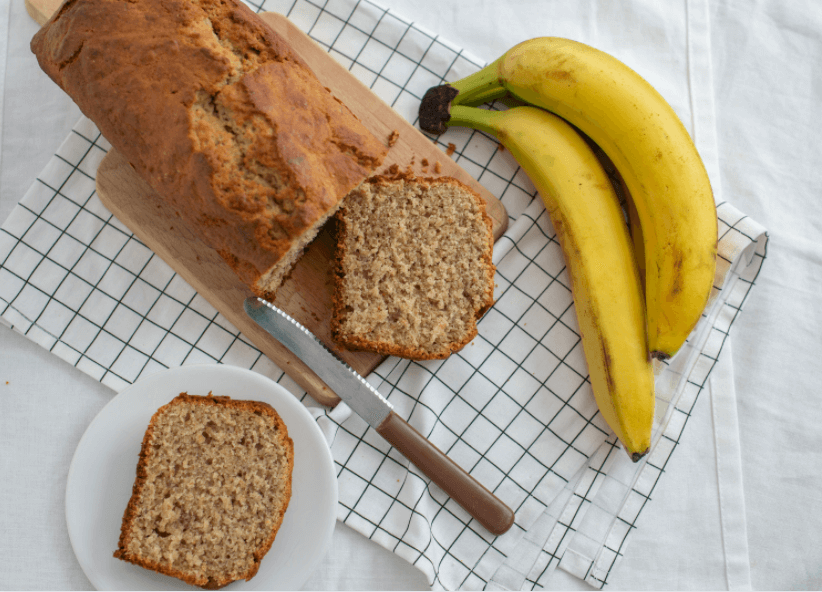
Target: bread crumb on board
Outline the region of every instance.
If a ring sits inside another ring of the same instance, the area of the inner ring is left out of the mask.
[[[393,147],[395,145],[399,138],[399,133],[397,130],[393,130],[389,136],[388,141],[388,145],[389,147]]]
[[[382,175],[387,176],[391,178],[414,178],[413,161],[412,159],[412,163],[407,165],[403,171],[400,167],[399,164],[395,163],[384,169]]]
[[[399,164],[395,163],[385,168],[381,174],[393,177],[406,177],[413,176],[416,160],[416,155],[412,155],[410,162],[403,170]],[[428,172],[432,167],[435,174],[440,174],[442,171],[442,167],[441,163],[437,161],[432,164],[427,158],[422,158],[420,161],[420,168],[423,173]]]

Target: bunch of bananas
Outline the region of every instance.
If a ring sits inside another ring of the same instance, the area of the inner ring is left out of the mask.
[[[480,71],[454,83],[429,89],[420,106],[421,129],[437,134],[456,124],[491,133],[513,155],[540,193],[560,241],[567,265],[593,391],[600,411],[635,462],[649,451],[654,412],[654,377],[652,359],[674,356],[696,325],[710,296],[716,265],[717,226],[716,209],[707,172],[686,129],[664,98],[643,78],[616,58],[584,44],[563,38],[543,37],[522,42]],[[613,163],[626,194],[629,225],[603,161]],[[512,97],[520,104],[499,112],[477,107],[485,102]]]

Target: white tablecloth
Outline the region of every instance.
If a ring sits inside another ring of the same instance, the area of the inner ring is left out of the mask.
[[[691,0],[667,4],[633,1],[614,6],[595,3],[453,1],[446,6],[433,0],[412,3],[384,0],[380,3],[483,59],[490,61],[518,41],[539,35],[588,36],[635,49],[619,56],[655,82],[653,68],[667,66],[657,56],[670,54],[671,69],[688,64],[687,46],[679,35],[686,21],[702,28],[687,33],[709,40],[715,116],[719,190],[724,198],[769,229],[768,260],[705,388],[693,409],[686,428],[608,583],[612,589],[699,589],[712,588],[805,589],[822,588],[822,538],[817,511],[821,434],[814,426],[820,415],[815,386],[822,349],[819,281],[822,276],[822,211],[812,190],[822,186],[816,166],[822,144],[814,141],[815,115],[822,93],[812,68],[822,50],[822,4],[762,2],[753,6]],[[112,391],[18,334],[0,326],[0,570],[0,589],[84,589],[90,586],[75,559],[66,533],[63,506],[67,470],[76,444],[91,419],[112,396]],[[5,0],[0,11],[0,77],[2,88],[2,151],[0,155],[0,221],[4,220],[80,117],[78,109],[38,69],[27,45],[36,28],[19,0]],[[420,571],[344,526],[338,525],[331,551],[305,587],[312,589],[426,589],[427,583]],[[587,589],[588,585],[557,569],[547,587]]]

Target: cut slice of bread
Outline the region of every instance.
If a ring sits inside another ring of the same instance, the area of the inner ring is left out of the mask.
[[[269,551],[282,522],[291,497],[291,481],[294,457],[293,445],[284,422],[271,406],[261,402],[233,400],[228,397],[195,396],[182,393],[154,414],[144,436],[131,497],[124,514],[118,548],[114,557],[204,588],[217,589],[239,579],[249,580],[257,573],[263,556]]]
[[[348,195],[336,216],[338,237],[335,270],[335,291],[331,324],[332,336],[342,347],[416,359],[443,359],[468,344],[477,334],[477,321],[493,303],[494,276],[492,224],[481,196],[454,178],[419,178],[401,174],[373,177]]]

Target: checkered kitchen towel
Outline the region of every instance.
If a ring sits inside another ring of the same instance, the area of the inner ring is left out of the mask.
[[[253,369],[278,381],[311,407],[331,446],[339,479],[338,519],[422,569],[434,588],[541,589],[557,566],[599,587],[604,586],[635,522],[661,474],[765,256],[765,230],[726,203],[720,204],[720,263],[710,306],[682,352],[658,369],[654,451],[639,464],[631,463],[598,413],[591,391],[562,254],[548,217],[530,182],[507,153],[497,150],[497,142],[480,133],[455,128],[436,139],[444,149],[452,143],[456,160],[504,202],[511,218],[510,229],[495,247],[497,303],[479,323],[479,336],[461,352],[444,361],[418,362],[389,358],[368,378],[406,419],[516,511],[516,525],[505,535],[493,538],[342,404],[333,410],[321,408],[102,206],[95,194],[94,174],[109,145],[86,118],[80,121],[0,229],[0,318],[7,324],[116,391],[157,370],[192,363],[225,363]],[[420,96],[431,86],[473,72],[484,64],[381,7],[366,1],[339,0],[320,7],[305,1],[268,2],[258,9],[282,11],[410,121],[415,121]]]

